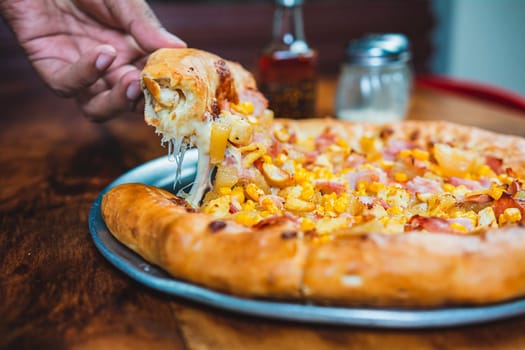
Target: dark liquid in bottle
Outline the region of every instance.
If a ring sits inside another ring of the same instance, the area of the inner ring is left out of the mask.
[[[300,54],[295,54],[288,51],[275,51],[275,52],[264,54],[259,58],[259,88],[269,100],[270,107],[275,113],[275,117],[299,119],[315,117],[316,83],[316,66],[317,56],[314,50]]]

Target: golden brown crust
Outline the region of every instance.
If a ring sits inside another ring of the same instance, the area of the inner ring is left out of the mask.
[[[522,296],[525,292],[525,229],[518,227],[510,227],[473,236],[411,232],[401,235],[372,234],[357,236],[339,236],[333,241],[319,245],[310,251],[305,269],[303,288],[305,299],[325,303],[383,306],[435,306],[455,304],[484,304]]]
[[[493,229],[481,234],[461,235],[408,232],[399,236],[375,233],[357,234],[343,231],[333,236],[333,240],[322,243],[296,232],[293,222],[285,221],[259,229],[241,226],[231,222],[214,224],[211,215],[189,211],[169,193],[140,184],[120,185],[108,192],[102,201],[102,213],[109,230],[121,241],[149,261],[162,267],[175,276],[216,289],[244,296],[289,298],[334,304],[354,305],[427,307],[456,304],[482,304],[515,298],[525,294],[525,231],[522,227],[512,226],[501,229]],[[351,142],[368,132],[376,134],[385,129],[424,144],[434,141],[438,129],[441,141],[462,144],[504,158],[506,165],[522,171],[524,166],[525,143],[523,139],[443,122],[407,122],[383,126],[345,123],[328,119],[300,122],[283,120],[278,122],[286,124],[298,133],[313,135],[330,126]]]
[[[178,93],[177,99],[174,106],[165,106],[174,108],[176,116],[182,116],[188,120],[194,119],[201,120],[209,113],[214,114],[223,99],[233,102],[238,102],[238,95],[244,90],[256,88],[255,81],[250,73],[237,63],[227,61],[211,53],[195,49],[160,49],[151,55],[142,73],[143,88],[147,98],[151,95],[157,102],[161,101],[160,90],[163,87]],[[148,124],[158,126],[154,121],[157,116],[152,109],[146,108],[145,115]],[[147,101],[148,105],[153,101]]]
[[[101,209],[106,224],[111,233],[124,244],[152,263],[160,266],[175,276],[216,289],[241,295],[279,297],[284,298],[299,297],[300,285],[306,254],[306,248],[300,240],[281,237],[282,233],[288,231],[287,223],[258,230],[254,235],[252,229],[227,221],[226,225],[218,224],[208,215],[186,209],[174,195],[156,188],[139,184],[125,184],[110,190],[103,198]]]

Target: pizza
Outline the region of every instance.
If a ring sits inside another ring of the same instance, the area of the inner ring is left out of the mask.
[[[175,277],[215,290],[243,297],[301,301],[322,304],[403,307],[437,307],[445,305],[469,305],[493,303],[525,295],[525,191],[522,186],[525,167],[525,139],[440,121],[407,121],[382,125],[344,122],[331,119],[290,120],[274,118],[251,75],[239,65],[196,49],[161,49],[152,55],[142,73],[142,83],[146,100],[145,119],[162,137],[179,167],[186,149],[196,147],[200,155],[193,187],[173,193],[142,184],[123,184],[109,190],[102,199],[101,211],[108,229],[118,240],[150,262],[159,266]]]

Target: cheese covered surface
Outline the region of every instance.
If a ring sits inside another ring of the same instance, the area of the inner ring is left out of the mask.
[[[211,150],[216,150],[215,160],[217,168],[212,190],[206,194],[201,209],[217,218],[231,218],[244,225],[257,227],[284,217],[296,223],[301,231],[310,233],[322,240],[329,240],[339,230],[350,232],[377,232],[394,234],[415,230],[464,234],[498,226],[522,222],[525,194],[517,168],[503,162],[501,148],[487,148],[487,142],[465,142],[452,126],[445,123],[433,123],[434,131],[423,128],[421,122],[417,128],[397,126],[352,125],[332,121],[328,123],[308,122],[273,121],[269,118],[253,119],[243,117],[243,109],[235,106],[230,111],[222,111],[223,121],[212,124]]]

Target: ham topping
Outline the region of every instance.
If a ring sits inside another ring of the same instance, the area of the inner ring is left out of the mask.
[[[425,178],[417,176],[411,180],[406,183],[406,189],[413,194],[418,193],[422,194],[425,193],[439,193],[443,192],[441,185],[437,181],[430,179]]]
[[[424,230],[429,232],[442,233],[455,233],[456,231],[451,228],[450,223],[447,219],[436,217],[425,217],[418,215],[413,215],[405,226],[405,231],[420,230]]]

